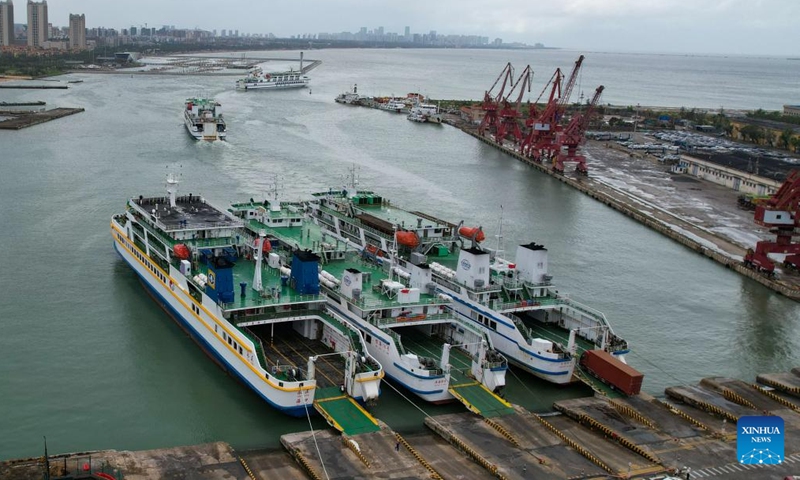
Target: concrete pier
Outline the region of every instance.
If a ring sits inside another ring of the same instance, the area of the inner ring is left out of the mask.
[[[697,240],[708,237],[708,232],[698,232],[695,225],[661,211],[646,212],[637,199],[594,180],[590,176],[574,178],[554,172],[551,168],[524,156],[505,145],[500,145],[493,140],[479,135],[475,129],[450,122],[455,126],[484,143],[500,150],[518,160],[542,172],[547,174],[658,232],[746,277],[751,279],[789,298],[800,301],[800,288],[796,276],[779,279],[772,278],[744,266],[741,261],[746,249],[727,240],[715,236],[710,242],[715,244],[717,248],[710,248],[707,242],[702,242]]]
[[[0,129],[17,130],[53,120],[78,113],[83,112],[84,108],[57,108],[41,112],[22,112],[18,111],[2,113],[0,116],[9,117],[7,120],[0,120]]]
[[[800,408],[762,385],[721,377],[708,377],[697,384],[666,388],[666,398],[656,398],[644,393],[631,397],[611,398],[601,395],[555,402],[555,414],[538,415],[515,406],[512,414],[487,419],[470,412],[427,417],[425,421],[428,431],[403,437],[379,421],[380,431],[348,436],[329,430],[288,434],[280,438],[285,450],[259,450],[236,452],[224,442],[137,452],[102,451],[50,456],[52,476],[83,473],[85,464],[91,472],[122,473],[126,479],[140,480],[181,478],[214,479],[368,479],[375,478],[396,479],[419,478],[446,479],[569,479],[632,478],[659,480],[670,474],[683,479],[688,471],[692,479],[747,480],[755,478],[781,478],[798,473],[800,459]],[[736,419],[746,415],[776,415],[784,419],[785,461],[778,465],[748,465],[737,463]],[[0,462],[0,479],[31,480],[42,478],[43,460],[38,458]],[[787,383],[798,372],[759,375]]]

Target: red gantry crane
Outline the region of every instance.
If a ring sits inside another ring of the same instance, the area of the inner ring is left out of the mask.
[[[577,162],[576,171],[581,174],[588,174],[584,156],[578,154],[577,149],[585,140],[584,136],[595,110],[605,86],[600,85],[596,90],[584,113],[575,112],[569,124],[558,134],[556,139],[557,149],[557,155],[553,164],[553,170],[560,173],[564,173],[564,162]]]
[[[767,256],[772,253],[787,254],[783,263],[784,267],[795,268],[800,267],[800,244],[791,242],[798,234],[796,229],[800,226],[800,170],[793,170],[776,193],[768,198],[757,203],[755,213],[755,223],[770,228],[770,233],[777,235],[775,241],[758,241],[755,250],[749,249],[743,262],[747,266],[769,274],[774,274],[775,263]]]
[[[561,94],[561,85],[563,78],[560,68],[557,68],[553,75],[534,103],[529,105],[529,112],[525,124],[529,131],[528,135],[524,138],[520,144],[520,153],[528,157],[532,157],[534,148],[545,128],[549,128],[549,124],[538,123],[541,118],[550,118],[554,116],[554,112],[557,104],[557,100]],[[537,106],[542,98],[548,87],[551,87],[549,98],[544,108],[541,112],[537,111]],[[553,110],[548,113],[548,109]]]
[[[495,141],[502,144],[508,134],[512,135],[515,145],[519,145],[523,136],[518,119],[522,116],[519,109],[526,89],[529,93],[534,73],[529,64],[519,76],[506,97],[502,100],[502,107],[499,112],[499,121],[496,128]],[[516,102],[512,104],[508,101],[519,86]]]
[[[525,140],[522,146],[525,154],[540,163],[543,159],[552,159],[558,152],[556,142],[556,135],[559,130],[559,122],[564,113],[579,73],[584,58],[582,54],[577,60],[565,85],[561,89],[562,78],[559,69],[554,76],[553,87],[548,104],[539,116],[533,121],[527,122],[533,124],[533,128]],[[558,88],[558,96],[554,95]]]
[[[497,123],[497,111],[501,100],[504,99],[505,88],[513,82],[514,71],[510,61],[504,68],[490,89],[485,92],[482,108],[484,112],[484,116],[478,129],[479,135],[483,136],[488,128],[492,133],[496,133]],[[492,93],[502,78],[502,84],[499,92],[493,96]]]

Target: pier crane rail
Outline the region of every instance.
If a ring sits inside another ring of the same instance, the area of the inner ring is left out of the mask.
[[[800,243],[793,243],[793,237],[800,235],[797,230],[800,225],[800,170],[792,170],[777,192],[766,199],[757,201],[754,218],[757,224],[770,228],[770,233],[776,235],[776,240],[765,240],[757,242],[755,250],[749,249],[744,258],[744,265],[774,276],[775,262],[769,258],[768,254],[787,254],[782,265],[787,268],[800,269]]]

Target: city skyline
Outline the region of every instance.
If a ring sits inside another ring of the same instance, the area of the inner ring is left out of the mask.
[[[702,2],[683,0],[661,0],[657,2],[643,2],[635,0],[567,0],[548,6],[520,0],[509,0],[499,5],[479,0],[443,0],[433,3],[410,0],[402,3],[388,4],[359,0],[335,1],[307,0],[300,11],[296,4],[264,4],[232,0],[224,5],[208,0],[196,0],[188,11],[184,3],[171,0],[119,0],[112,10],[104,0],[50,0],[50,17],[64,22],[73,11],[84,12],[91,20],[89,27],[107,27],[119,29],[146,25],[159,28],[164,24],[190,29],[197,28],[208,31],[238,30],[242,33],[259,34],[273,33],[278,37],[327,32],[354,32],[365,26],[370,30],[383,26],[386,31],[403,35],[405,26],[411,26],[412,32],[421,33],[435,30],[441,34],[476,35],[502,39],[507,43],[542,43],[548,46],[589,50],[740,54],[798,55],[797,36],[794,20],[800,12],[800,3],[792,0],[709,0]],[[204,12],[215,11],[211,22],[205,14],[194,16],[192,12]],[[342,11],[348,12],[346,21],[331,22],[332,18],[343,18]]]

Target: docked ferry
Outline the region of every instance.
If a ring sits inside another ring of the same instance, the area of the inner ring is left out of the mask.
[[[220,103],[212,99],[202,98],[190,98],[185,101],[184,118],[184,122],[188,132],[194,139],[209,141],[224,140],[226,136],[226,123],[223,116],[222,107]]]
[[[432,291],[432,270],[425,264],[413,265],[402,271],[385,258],[378,257],[331,235],[325,217],[308,215],[309,209],[320,209],[320,198],[326,205],[349,200],[346,193],[330,191],[317,194],[310,202],[289,203],[273,198],[258,202],[251,201],[232,205],[230,212],[242,221],[248,231],[262,232],[278,251],[294,248],[314,254],[320,259],[318,277],[320,290],[327,299],[325,309],[328,315],[359,330],[370,356],[383,366],[388,377],[425,401],[439,403],[454,401],[460,395],[455,386],[472,388],[472,393],[497,402],[493,393],[504,387],[507,361],[492,345],[491,339],[485,332],[454,314],[452,297]]]
[[[197,194],[178,195],[179,177],[168,175],[166,196],[139,196],[128,200],[125,212],[113,215],[110,227],[116,251],[135,272],[151,295],[217,363],[248,386],[273,407],[293,416],[305,416],[315,405],[315,397],[332,398],[350,397],[361,403],[373,402],[378,398],[384,371],[379,361],[369,353],[362,330],[353,326],[334,311],[326,308],[327,298],[320,290],[318,272],[322,258],[312,251],[269,238],[248,219],[216,207]],[[297,232],[302,221],[288,218],[282,223],[277,215],[269,228],[273,232]]]
[[[421,212],[405,211],[372,191],[356,191],[354,185],[350,193],[320,196],[317,202],[309,204],[310,212],[330,239],[347,243],[358,250],[392,264],[394,274],[402,279],[415,275],[419,266],[426,265],[431,271],[430,282],[426,286],[428,292],[453,299],[448,308],[458,320],[485,333],[494,347],[512,363],[541,378],[557,384],[572,383],[578,358],[586,350],[598,349],[606,351],[621,359],[628,350],[628,343],[614,333],[604,314],[580,303],[557,291],[548,272],[547,249],[534,243],[519,245],[513,261],[501,257],[502,251],[484,248],[485,232],[480,228],[451,223]]]

